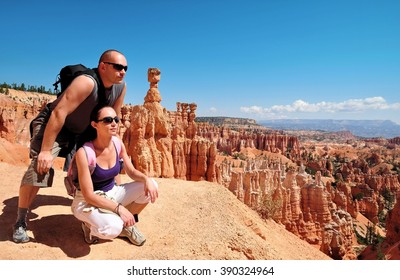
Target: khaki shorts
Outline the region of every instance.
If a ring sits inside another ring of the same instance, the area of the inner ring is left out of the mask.
[[[54,174],[54,170],[55,169],[51,168],[48,173],[42,175],[37,173],[37,157],[41,148],[44,132],[48,119],[50,115],[50,111],[45,109],[32,121],[32,136],[30,144],[30,154],[31,162],[29,166],[22,179],[21,185],[28,185],[40,187],[51,187],[53,182]],[[67,147],[70,142],[70,135],[64,131],[61,131],[53,145],[52,150],[52,154],[54,159],[58,156],[62,148]]]

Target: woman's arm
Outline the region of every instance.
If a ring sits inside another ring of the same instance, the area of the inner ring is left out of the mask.
[[[144,184],[144,188],[145,194],[150,196],[151,200],[153,204],[158,197],[158,191],[156,186],[154,185],[153,180],[135,168],[132,163],[126,151],[126,149],[124,145],[121,140],[121,158],[123,159],[124,163],[124,169],[128,176],[132,179],[136,181],[143,182]]]

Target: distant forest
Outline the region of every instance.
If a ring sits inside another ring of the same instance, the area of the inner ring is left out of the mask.
[[[45,90],[47,89],[43,86],[38,86],[40,87],[34,86],[26,85],[23,83],[22,82],[19,86],[15,83],[11,84],[11,85],[4,82],[5,83],[0,84],[0,93],[8,93],[9,88],[10,89],[23,91],[34,92],[49,94],[55,94],[51,89]]]

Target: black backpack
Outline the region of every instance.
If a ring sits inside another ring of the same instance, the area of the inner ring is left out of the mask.
[[[57,93],[57,97],[59,97],[77,76],[84,74],[90,75],[94,78],[97,83],[99,91],[98,90],[99,98],[99,103],[105,103],[105,98],[104,87],[102,83],[98,73],[97,68],[89,68],[81,64],[74,65],[68,65],[62,68],[57,76],[56,81],[53,85],[54,87],[54,92]],[[58,90],[58,84],[62,85],[61,86],[61,91]]]

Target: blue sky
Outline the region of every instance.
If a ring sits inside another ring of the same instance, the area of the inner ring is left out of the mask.
[[[358,1],[240,0],[213,0],[191,1],[187,0],[119,1],[29,1],[14,0],[1,4],[0,82],[51,87],[60,68],[68,64],[82,63],[88,66],[95,67],[101,53],[107,49],[118,49],[127,56],[129,67],[126,78],[128,89],[126,103],[142,105],[148,88],[147,70],[150,66],[161,69],[159,88],[162,98],[161,104],[169,110],[176,110],[176,102],[197,103],[197,116],[223,116],[251,118],[258,120],[282,118],[325,119],[389,119],[400,124],[400,0]]]

